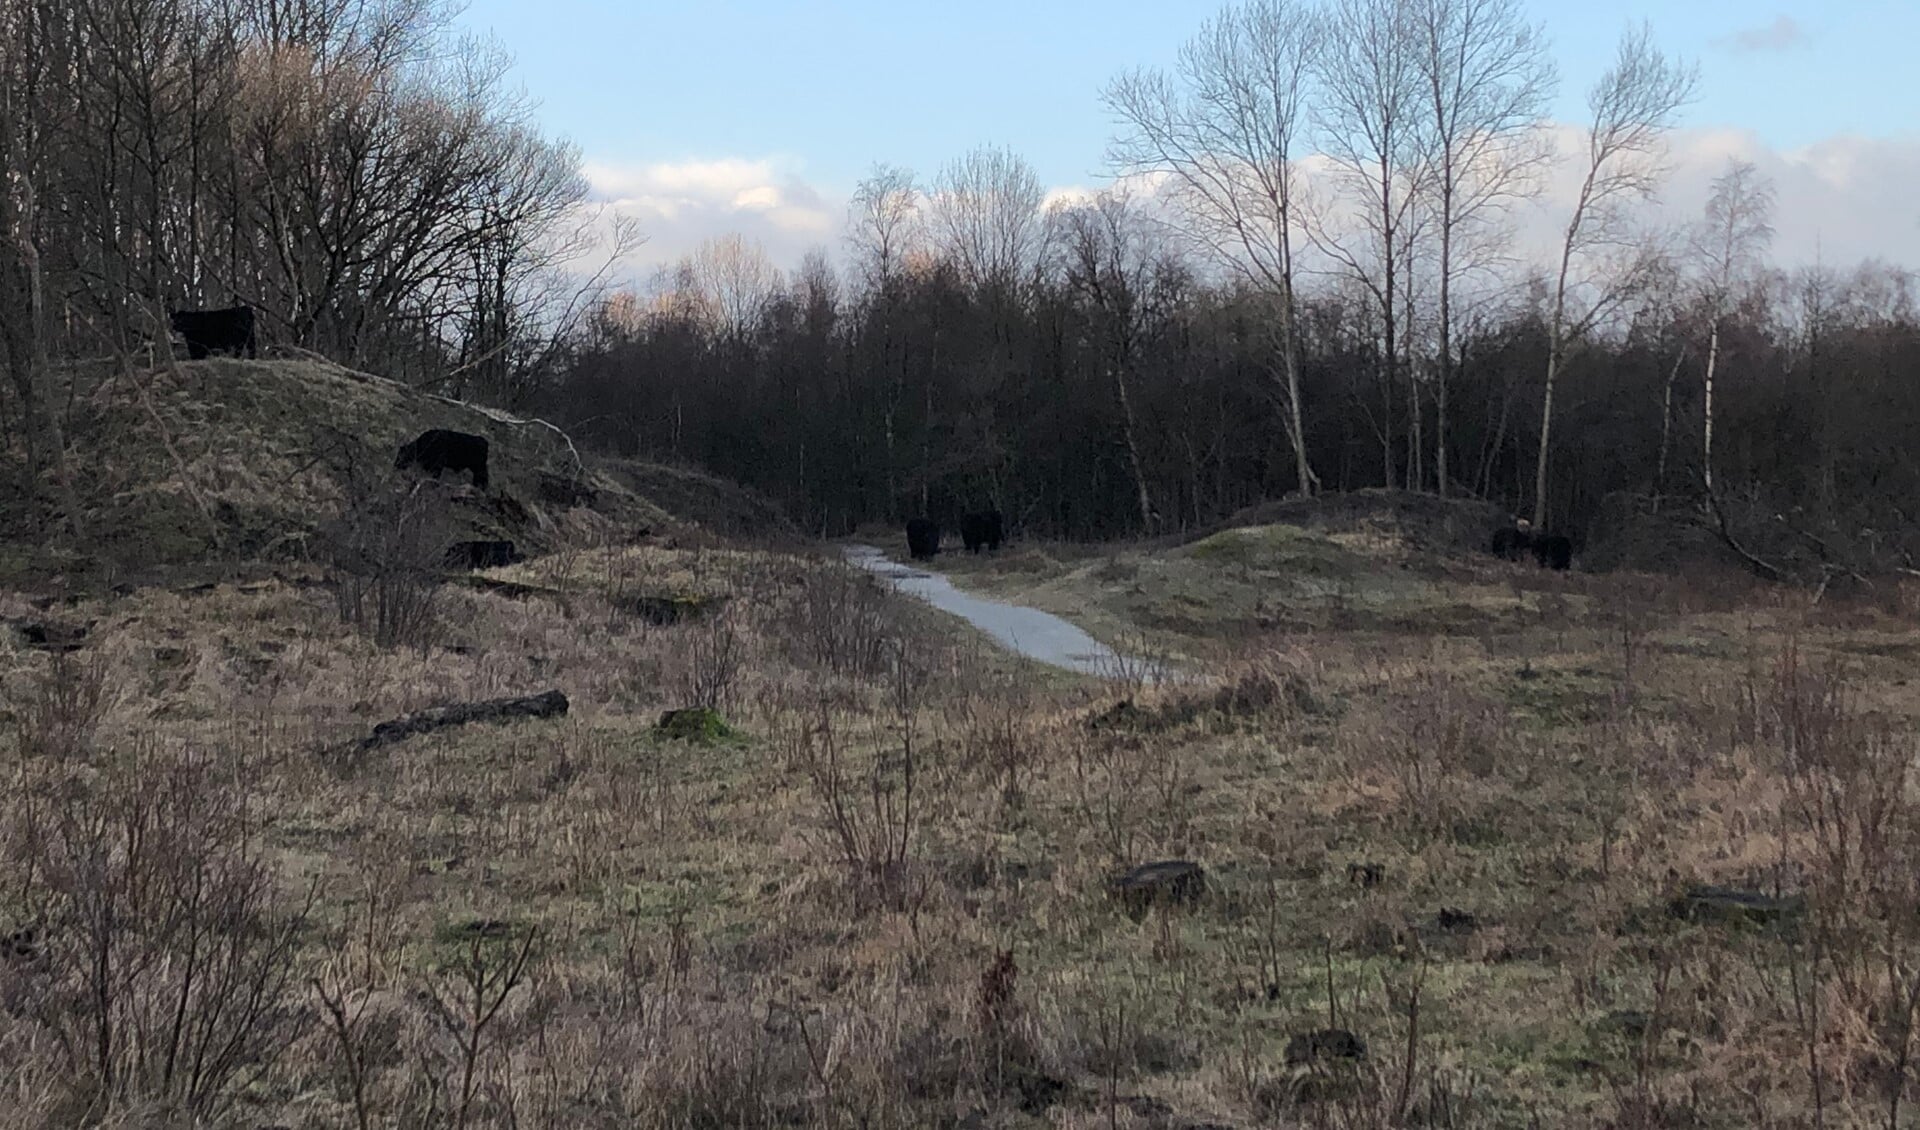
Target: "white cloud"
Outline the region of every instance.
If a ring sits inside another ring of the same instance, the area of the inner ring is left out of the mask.
[[[1751,131],[1732,129],[1679,130],[1669,138],[1665,159],[1668,171],[1655,200],[1632,216],[1635,223],[1681,231],[1700,220],[1714,180],[1725,172],[1730,160],[1747,160],[1772,182],[1776,195],[1771,262],[1786,270],[1820,261],[1840,269],[1873,258],[1920,270],[1920,202],[1909,186],[1920,182],[1920,136],[1878,138],[1838,135],[1798,149],[1773,149]],[[1579,187],[1584,139],[1581,129],[1563,125],[1554,131],[1561,158],[1539,198],[1513,208],[1514,238],[1510,245],[1512,256],[1543,265],[1553,257]]]
[[[778,189],[768,185],[762,185],[747,189],[735,195],[733,202],[733,208],[741,210],[766,211],[778,208],[780,204],[780,193]]]
[[[1058,187],[1049,190],[1045,193],[1042,204],[1042,212],[1058,207],[1074,207],[1090,203],[1097,197],[1099,189],[1085,186],[1077,185]]]
[[[1778,265],[1791,268],[1819,260],[1841,268],[1872,257],[1920,269],[1920,201],[1910,188],[1920,181],[1920,137],[1874,138],[1840,135],[1797,149],[1773,150],[1751,132],[1738,130],[1682,131],[1674,138],[1671,153],[1673,172],[1661,197],[1660,214],[1670,224],[1692,223],[1701,215],[1714,179],[1723,173],[1730,159],[1748,160],[1773,182],[1777,195],[1773,257]]]
[[[734,233],[761,244],[776,264],[794,266],[810,248],[836,242],[845,217],[845,201],[832,200],[802,178],[793,164],[775,159],[724,159],[641,164],[588,162],[585,169],[594,199],[616,214],[635,218],[648,240],[628,259],[631,272],[642,279],[652,268],[673,263],[711,237]]]
[[[1808,45],[1812,38],[1809,32],[1791,17],[1781,14],[1768,25],[1738,30],[1727,36],[1715,40],[1714,44],[1738,54],[1784,51]]]
[[[1820,259],[1832,266],[1847,266],[1872,257],[1920,269],[1920,200],[1910,187],[1920,183],[1920,136],[1877,138],[1840,135],[1798,149],[1772,149],[1752,132],[1730,128],[1676,132],[1668,149],[1672,173],[1646,219],[1676,227],[1699,217],[1712,183],[1731,157],[1751,161],[1774,182],[1777,191],[1775,263],[1788,268]],[[630,258],[630,272],[637,280],[693,251],[705,239],[736,232],[761,244],[775,265],[791,270],[810,249],[824,247],[840,258],[848,202],[844,193],[825,190],[803,177],[796,164],[772,158],[729,158],[661,164],[590,163],[586,170],[596,198],[617,213],[636,217],[648,239]],[[1541,200],[1516,207],[1515,256],[1546,262],[1577,187],[1580,130],[1563,126],[1558,131],[1563,160]],[[1047,203],[1083,201],[1097,189],[1077,184],[1051,187]],[[1138,198],[1151,199],[1160,184],[1144,178],[1125,186]]]

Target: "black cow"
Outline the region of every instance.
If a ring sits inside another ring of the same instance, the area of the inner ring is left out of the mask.
[[[1573,547],[1571,539],[1563,535],[1544,535],[1533,539],[1533,546],[1536,558],[1540,566],[1562,571],[1569,569],[1573,554]]]
[[[448,568],[474,569],[491,568],[513,564],[522,560],[511,540],[474,540],[458,542],[448,548],[445,555],[445,562]]]
[[[1507,527],[1496,532],[1493,538],[1492,547],[1492,554],[1508,561],[1520,561],[1534,550],[1534,539],[1528,530],[1516,527]]]
[[[169,318],[172,330],[185,339],[191,360],[206,359],[214,351],[257,357],[258,353],[255,326],[255,311],[243,305],[226,309],[212,310],[183,310],[171,312]]]
[[[395,463],[395,469],[417,467],[437,477],[445,470],[466,470],[471,471],[474,485],[483,491],[488,488],[488,441],[485,437],[444,429],[431,429],[399,448]]]
[[[964,515],[960,521],[960,529],[963,542],[968,552],[978,552],[982,550],[998,551],[1004,539],[1002,514],[995,509],[983,512]]]
[[[930,559],[938,554],[941,533],[938,525],[929,518],[915,518],[908,521],[906,531],[910,554],[913,559],[920,560]]]

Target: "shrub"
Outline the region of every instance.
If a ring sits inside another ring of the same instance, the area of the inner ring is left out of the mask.
[[[289,908],[247,835],[247,812],[230,774],[194,752],[168,753],[148,749],[89,783],[70,781],[46,814],[40,835],[27,838],[28,904],[38,906],[47,939],[45,971],[27,1013],[60,1050],[70,1104],[96,1118],[115,1110],[161,1110],[195,1123],[217,1122],[256,1080],[271,1071],[298,1028],[294,952],[313,900]]]
[[[447,537],[431,488],[419,482],[407,487],[385,485],[352,492],[339,518],[322,531],[321,546],[335,578],[339,616],[383,647],[417,647],[423,651],[432,644],[439,620],[439,573]]]

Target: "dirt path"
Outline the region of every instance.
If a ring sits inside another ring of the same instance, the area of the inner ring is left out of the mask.
[[[875,546],[847,545],[843,551],[851,563],[886,578],[896,590],[921,599],[976,626],[1014,653],[1040,662],[1085,674],[1113,676],[1123,661],[1120,656],[1075,625],[1055,615],[1032,608],[977,597],[957,589],[947,577],[894,562]]]

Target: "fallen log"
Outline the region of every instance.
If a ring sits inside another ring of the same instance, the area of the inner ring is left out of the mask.
[[[517,697],[431,708],[378,724],[370,736],[358,742],[357,751],[365,752],[444,728],[478,722],[502,722],[522,718],[548,718],[566,714],[570,705],[564,693],[556,689],[532,696]]]

